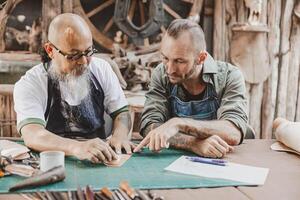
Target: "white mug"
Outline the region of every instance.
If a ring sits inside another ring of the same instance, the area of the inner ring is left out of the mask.
[[[64,167],[64,159],[65,153],[61,151],[44,151],[40,153],[40,170],[44,172],[57,166],[61,166],[60,165]]]

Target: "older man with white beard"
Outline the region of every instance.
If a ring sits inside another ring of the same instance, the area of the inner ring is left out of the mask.
[[[128,105],[123,92],[116,76],[108,63],[101,59],[92,56],[95,52],[93,45],[92,35],[88,26],[82,18],[74,14],[66,13],[58,16],[50,23],[48,34],[48,41],[44,45],[45,54],[42,57],[43,63],[36,66],[31,69],[16,83],[14,93],[15,108],[17,115],[17,128],[27,146],[38,151],[51,150],[59,150],[64,151],[66,155],[71,155],[76,157],[81,160],[86,159],[96,163],[113,160],[117,158],[116,153],[120,153],[123,148],[129,155],[134,147],[128,136],[131,124],[128,109]],[[104,112],[108,113],[113,118],[113,127],[111,135],[107,142],[103,141],[109,134],[105,134],[104,123]],[[79,137],[89,139],[84,141],[79,141],[75,139]]]

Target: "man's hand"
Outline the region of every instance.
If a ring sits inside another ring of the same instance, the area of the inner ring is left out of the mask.
[[[169,143],[168,140],[173,136],[178,133],[178,129],[176,125],[176,118],[172,118],[162,125],[150,131],[148,134],[134,150],[134,152],[136,152],[140,151],[142,147],[147,146],[149,146],[149,150],[158,152],[159,151],[163,148],[167,148],[169,147]]]
[[[84,161],[84,159],[89,160],[94,163],[99,163],[105,161],[110,161],[118,159],[116,154],[110,146],[105,142],[98,138],[97,138],[86,141],[80,142],[79,141],[79,145],[74,149],[74,151],[73,155],[79,159]]]
[[[125,150],[127,154],[131,154],[133,148],[134,150],[135,146],[134,144],[130,142],[129,134],[131,127],[131,120],[130,115],[128,111],[124,112],[122,112],[116,116],[114,120],[114,124],[111,138],[108,140],[108,144],[113,148],[114,148],[117,154],[121,154],[122,153],[122,149],[126,149]]]
[[[196,153],[198,155],[206,157],[217,158],[221,158],[225,156],[226,154],[227,153],[233,151],[233,147],[229,145],[222,139],[218,136],[214,135],[202,140],[198,139],[194,142],[193,143],[190,148],[192,152]]]
[[[130,141],[127,135],[114,135],[108,140],[108,144],[113,148],[114,148],[117,154],[121,154],[122,152],[121,150],[124,148],[127,154],[132,154],[132,150],[137,146],[134,143],[130,142]]]

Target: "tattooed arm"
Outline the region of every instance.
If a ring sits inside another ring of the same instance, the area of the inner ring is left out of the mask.
[[[188,118],[173,118],[169,120],[162,126],[161,131],[168,132],[170,133],[171,130],[175,130],[171,134],[173,135],[179,132],[187,135],[194,136],[200,139],[204,139],[209,137],[213,135],[217,135],[229,144],[231,145],[235,145],[239,144],[241,137],[241,133],[239,129],[233,124],[230,121],[226,120],[201,121]],[[144,133],[145,136],[151,131],[163,124],[161,123],[153,123],[145,128]],[[171,128],[175,126],[175,129]]]
[[[169,139],[170,146],[177,149],[181,149],[183,150],[190,151],[198,155],[206,157],[220,158],[225,156],[227,152],[228,153],[234,149],[218,136],[214,135],[204,139],[200,139],[193,136],[177,133],[177,134]]]
[[[186,135],[181,133],[177,133],[177,134],[170,138],[169,140],[170,146],[174,148],[179,149],[185,150],[192,151],[192,147],[195,143],[197,139],[195,138],[197,137]]]
[[[110,147],[111,145],[119,155],[120,154],[122,149],[123,148],[124,148],[127,154],[131,154],[134,147],[135,146],[131,143],[130,142],[130,138],[129,134],[131,129],[131,120],[130,115],[128,111],[124,112],[122,112],[117,115],[114,119],[113,124],[112,136],[109,140]]]
[[[213,135],[217,135],[229,144],[231,145],[235,145],[239,144],[242,135],[239,129],[233,124],[229,121],[225,120],[203,121],[196,120],[185,118],[174,118],[173,120],[173,124],[178,127],[178,130],[183,133],[189,135],[197,137],[195,138],[203,139],[207,138]]]
[[[178,118],[173,118],[156,128],[151,130],[141,143],[134,149],[135,152],[140,150],[143,146],[148,145],[150,150],[154,151],[158,151],[164,148],[168,148],[170,144],[173,147],[186,150],[191,151],[199,155],[210,157],[222,157],[228,152],[232,150],[232,147],[227,144],[234,145],[239,143],[239,137],[232,134],[239,135],[239,132],[230,121],[198,121],[190,119]]]
[[[177,133],[177,134],[170,138],[169,140],[170,146],[174,148],[179,149],[190,151],[194,151],[192,149],[192,147],[195,143],[197,139],[195,138],[197,137],[186,135],[181,133]],[[144,133],[145,136],[147,136],[149,132],[155,129],[161,125],[163,125],[160,123],[153,123],[151,124],[145,128]]]

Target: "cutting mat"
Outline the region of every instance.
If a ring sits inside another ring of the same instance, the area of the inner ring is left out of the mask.
[[[40,190],[41,191],[47,190],[56,191],[76,190],[78,186],[85,187],[83,186],[90,185],[93,189],[97,190],[105,186],[114,189],[118,188],[120,181],[126,180],[133,188],[148,189],[159,189],[182,188],[218,187],[229,186],[246,185],[243,183],[226,180],[214,179],[194,176],[186,175],[165,171],[164,168],[166,167],[182,155],[189,155],[189,153],[177,150],[173,150],[167,149],[158,154],[150,152],[146,150],[141,153],[134,154],[122,167],[118,168],[108,167],[102,164],[94,164],[84,161],[80,161],[71,157],[67,157],[65,162],[66,172],[66,178],[64,181],[50,185],[35,188],[26,190],[20,190],[20,192],[28,192]],[[22,177],[12,176],[7,177],[0,178],[0,193],[7,193],[9,187],[23,179]]]

